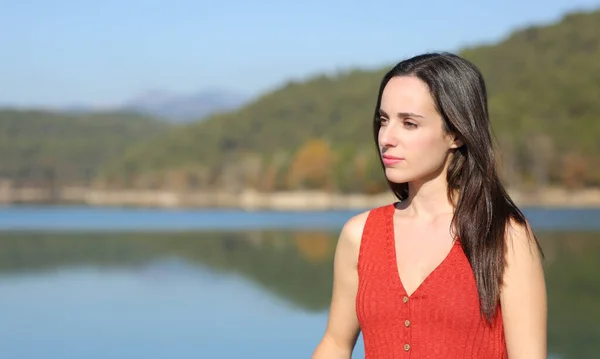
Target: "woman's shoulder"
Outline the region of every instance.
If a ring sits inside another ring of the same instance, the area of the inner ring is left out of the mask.
[[[341,230],[340,239],[348,242],[357,248],[360,246],[365,228],[369,220],[373,220],[377,221],[378,218],[383,218],[382,215],[387,211],[391,210],[395,204],[388,204],[366,210],[352,216],[345,222]]]

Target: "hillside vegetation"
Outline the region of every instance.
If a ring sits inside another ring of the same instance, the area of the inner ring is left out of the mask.
[[[266,191],[285,189],[323,189],[346,192],[377,192],[386,189],[372,140],[371,123],[379,81],[387,68],[371,72],[357,70],[330,76],[319,76],[300,83],[290,83],[237,111],[212,117],[205,121],[174,130],[165,135],[133,147],[102,170],[102,180],[113,186],[138,187],[207,188],[232,190],[250,188]],[[500,43],[463,49],[460,53],[480,67],[488,83],[492,124],[502,155],[502,174],[511,186],[528,185],[590,186],[600,184],[600,22],[600,11],[568,14],[556,24],[516,31]]]
[[[151,118],[125,113],[110,113],[90,115],[72,115],[38,111],[0,110],[0,178],[13,180],[16,185],[87,184],[95,177],[99,166],[104,165],[109,158],[113,159],[119,156],[125,148],[133,142],[156,135],[166,128],[165,124]]]

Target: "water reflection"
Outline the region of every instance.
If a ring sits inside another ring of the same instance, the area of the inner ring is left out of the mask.
[[[173,283],[182,280],[180,287],[156,287],[157,291],[180,290],[190,303],[210,296],[214,302],[232,300],[229,287],[217,285],[226,281],[239,280],[245,283],[244,291],[261,293],[265,312],[251,321],[268,321],[277,319],[279,327],[267,324],[262,327],[260,336],[246,325],[240,313],[254,313],[261,310],[257,301],[251,301],[246,308],[238,300],[236,311],[229,307],[204,307],[200,317],[226,321],[229,325],[220,333],[230,333],[229,341],[250,340],[256,348],[256,352],[249,351],[247,341],[237,354],[231,351],[228,357],[245,354],[249,357],[265,357],[264,348],[272,343],[268,336],[276,336],[284,327],[299,332],[287,334],[272,357],[281,357],[288,347],[299,358],[306,358],[322,332],[331,293],[333,255],[337,232],[281,231],[218,232],[171,233],[79,234],[4,233],[0,238],[0,282],[8,296],[15,287],[5,284],[58,272],[76,275],[91,270],[109,273],[133,273],[152,281],[169,280]],[[547,257],[546,270],[549,298],[549,350],[559,358],[596,358],[600,350],[600,232],[539,232],[539,236]],[[166,323],[174,327],[180,325],[187,330],[203,332],[198,340],[209,347],[215,333],[190,323],[184,325],[157,314],[154,307],[144,315],[155,315],[154,329]],[[117,289],[106,282],[82,283],[70,277],[70,287],[54,287],[55,291],[77,291],[94,284],[93,292],[109,295]],[[16,298],[25,302],[55,300],[59,297],[44,296],[39,298]],[[182,304],[167,296],[160,302],[166,307]],[[128,313],[114,313],[112,325],[119,322],[119,316]],[[198,286],[198,291],[186,289],[190,282]],[[158,357],[155,351],[143,354],[148,358]],[[300,330],[311,333],[301,337]],[[143,321],[137,324],[141,327],[149,324]],[[236,322],[246,330],[236,329]],[[43,358],[32,354],[28,358]],[[98,297],[85,297],[90,301]]]

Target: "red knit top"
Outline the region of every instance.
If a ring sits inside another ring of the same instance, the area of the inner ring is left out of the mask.
[[[358,261],[359,286],[356,301],[356,310],[362,333],[366,359],[392,359],[402,358],[427,359],[506,359],[507,355],[500,306],[491,325],[481,316],[477,289],[472,269],[459,243],[455,244],[447,256],[413,293],[408,297],[398,274],[396,258],[393,217],[395,205],[391,204],[370,210],[363,232]]]

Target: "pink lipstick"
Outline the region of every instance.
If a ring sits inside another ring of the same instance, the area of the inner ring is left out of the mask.
[[[388,166],[396,164],[404,160],[403,158],[390,155],[386,154],[384,154],[383,153],[382,158],[384,165]]]

